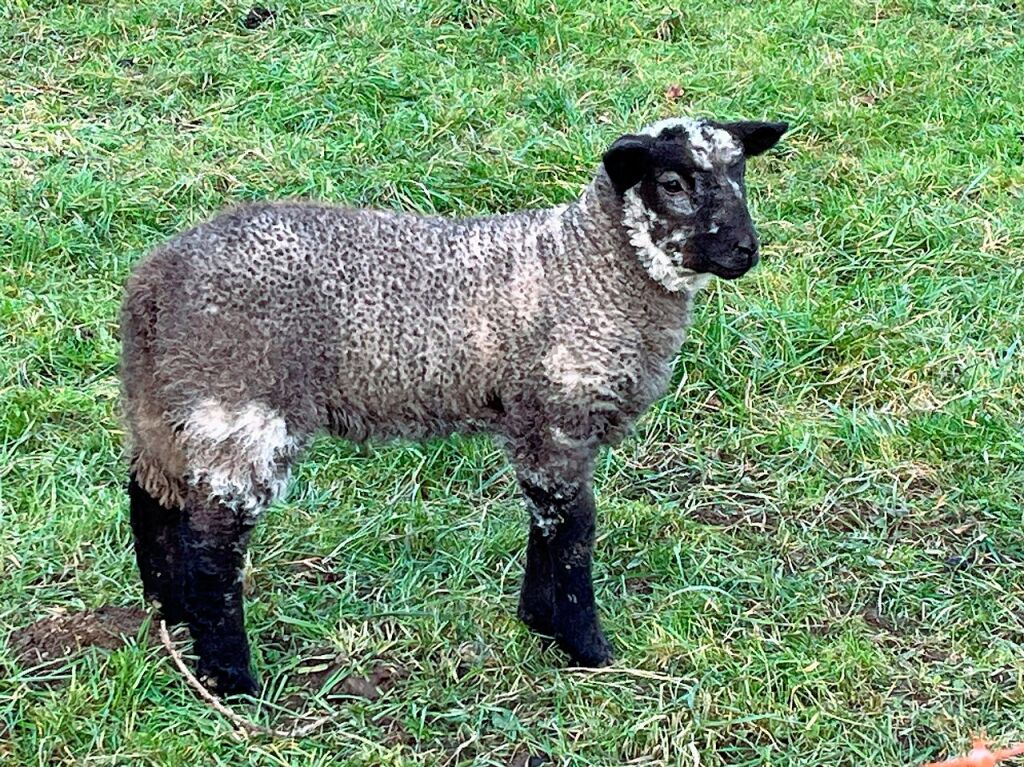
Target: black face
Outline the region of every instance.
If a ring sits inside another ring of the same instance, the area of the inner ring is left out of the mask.
[[[662,121],[641,135],[626,135],[617,140],[604,156],[604,166],[615,189],[624,199],[624,215],[627,226],[644,230],[655,251],[661,251],[681,272],[714,274],[729,280],[741,276],[757,263],[759,255],[758,238],[747,208],[744,179],[746,158],[762,153],[776,143],[788,127],[785,123],[740,122],[727,124],[683,119]]]

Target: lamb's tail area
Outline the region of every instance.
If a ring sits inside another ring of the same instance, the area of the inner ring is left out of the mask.
[[[160,275],[150,262],[142,262],[128,280],[120,317],[120,335],[121,341],[120,376],[122,388],[122,415],[128,435],[131,470],[142,488],[167,507],[179,506],[183,499],[184,484],[180,473],[182,461],[180,455],[174,455],[174,431],[165,422],[156,379],[154,346],[161,303]]]

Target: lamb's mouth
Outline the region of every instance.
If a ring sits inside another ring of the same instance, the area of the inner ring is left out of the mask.
[[[713,267],[708,271],[722,279],[729,280],[734,280],[746,274],[750,268],[728,269],[721,267]]]
[[[734,280],[744,275],[752,269],[760,260],[758,252],[739,251],[723,262],[719,261],[709,261],[705,270],[725,280]]]

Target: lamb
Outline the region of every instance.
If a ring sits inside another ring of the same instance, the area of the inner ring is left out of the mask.
[[[257,693],[244,626],[240,573],[250,532],[263,510],[285,492],[291,468],[313,436],[324,432],[349,440],[427,438],[459,433],[489,433],[503,443],[531,516],[518,616],[530,629],[553,638],[577,665],[600,666],[611,662],[611,651],[600,625],[590,576],[596,519],[591,477],[597,450],[618,441],[664,389],[690,319],[694,296],[712,275],[733,280],[758,261],[758,241],[745,201],[745,159],[773,147],[788,127],[785,123],[662,120],[609,146],[593,180],[576,201],[556,208],[458,220],[295,201],[239,206],[171,239],[138,263],[127,284],[121,324],[123,404],[130,440],[130,520],[144,593],[169,623],[187,622],[195,643],[200,677],[219,694]]]

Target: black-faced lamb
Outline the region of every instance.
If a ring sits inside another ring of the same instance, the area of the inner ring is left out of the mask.
[[[736,279],[758,262],[758,240],[745,202],[744,160],[773,146],[788,127],[782,123],[669,119],[613,142],[592,182],[575,202],[550,209],[458,220],[294,201],[236,207],[170,240],[138,264],[129,280],[122,315],[124,411],[131,440],[130,507],[136,554],[145,592],[169,622],[188,622],[204,679],[220,694],[256,692],[244,626],[240,574],[249,533],[261,512],[285,491],[291,467],[314,435],[323,431],[353,441],[488,432],[500,439],[514,467],[531,517],[518,615],[531,629],[554,638],[576,664],[599,666],[611,661],[610,647],[600,627],[590,576],[596,517],[591,477],[597,450],[621,438],[664,389],[690,319],[693,297],[712,275]]]

